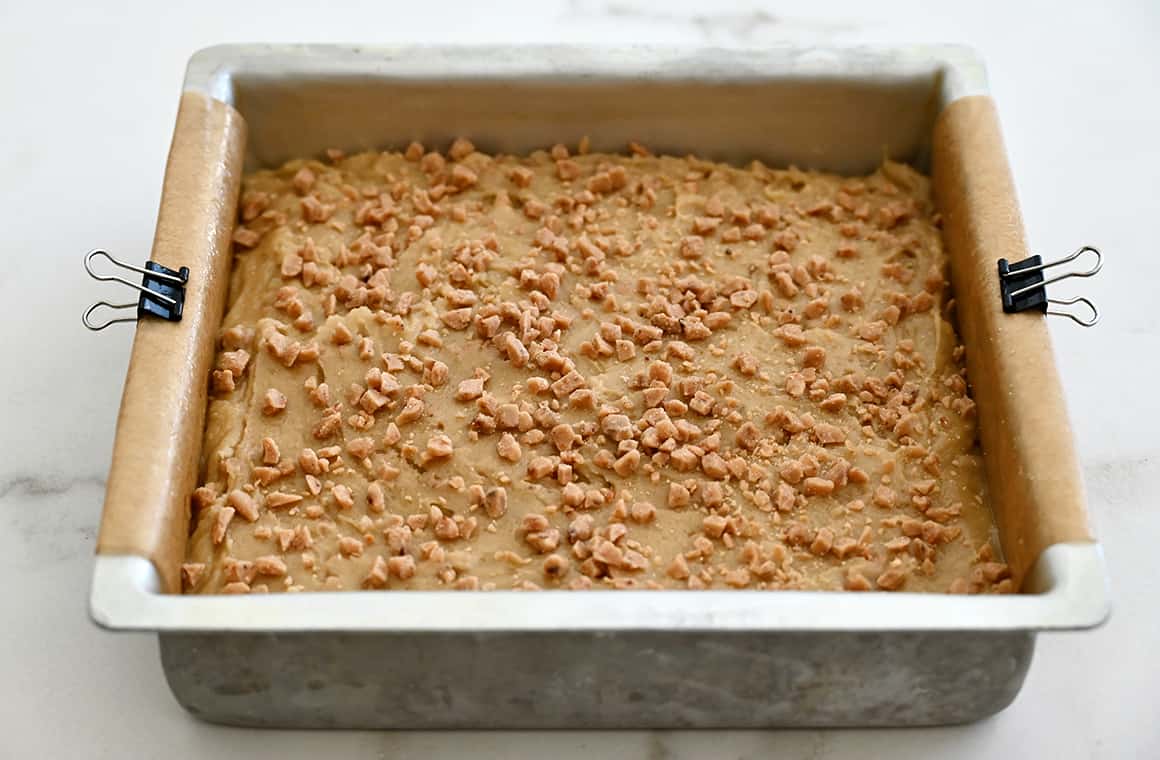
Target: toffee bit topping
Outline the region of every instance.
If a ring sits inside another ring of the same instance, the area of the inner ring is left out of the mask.
[[[949,314],[947,265],[927,178],[890,161],[869,176],[851,178],[752,164],[741,169],[696,158],[659,157],[634,142],[623,156],[595,153],[588,138],[519,157],[487,155],[462,136],[444,145],[298,161],[245,177],[232,241],[240,270],[208,381],[212,397],[182,587],[196,593],[274,593],[321,589],[735,588],[1004,593],[1015,583],[989,537],[974,430],[978,415]]]

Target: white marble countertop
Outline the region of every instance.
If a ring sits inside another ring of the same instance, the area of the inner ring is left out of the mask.
[[[189,4],[108,2],[62,9],[52,2],[0,4],[0,216],[5,234],[0,250],[0,335],[5,371],[0,374],[0,610],[0,757],[220,757],[256,754],[282,757],[524,757],[638,757],[978,757],[1126,758],[1160,756],[1160,632],[1154,552],[1160,535],[1160,514],[1149,496],[1159,474],[1160,396],[1150,389],[1160,367],[1160,330],[1157,323],[1156,176],[1160,175],[1160,108],[1154,99],[1160,75],[1160,5],[1140,3],[1085,4],[1074,11],[1049,4],[979,3],[838,3],[824,16],[810,4],[793,10],[774,3],[592,1],[437,3],[340,3],[203,1]],[[989,65],[1032,247],[1050,258],[1089,241],[1105,251],[1105,272],[1081,288],[1102,306],[1103,323],[1089,332],[1057,319],[1052,325],[1097,531],[1106,548],[1115,606],[1110,623],[1095,632],[1042,636],[1025,688],[1012,706],[993,719],[965,727],[907,731],[450,733],[257,732],[203,725],[180,710],[165,686],[153,637],[99,631],[85,614],[94,539],[132,329],[90,334],[79,324],[80,309],[106,292],[84,277],[80,256],[95,245],[140,261],[150,248],[161,179],[185,61],[199,47],[227,41],[660,43],[758,46],[779,42],[962,42],[976,47]]]

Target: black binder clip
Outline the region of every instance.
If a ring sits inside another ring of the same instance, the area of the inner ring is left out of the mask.
[[[149,260],[143,268],[134,266],[118,261],[104,250],[93,250],[84,259],[85,269],[93,279],[104,281],[117,281],[141,292],[137,302],[118,304],[101,301],[96,302],[83,313],[82,321],[88,329],[96,331],[115,323],[136,321],[147,316],[151,316],[174,322],[181,320],[184,303],[185,289],[189,276],[189,270],[186,266],[175,271]],[[92,259],[102,255],[117,267],[142,274],[142,283],[138,284],[116,275],[99,275],[92,269]],[[113,318],[101,323],[94,323],[91,318],[94,311],[102,307],[112,310],[136,309],[136,315]]]
[[[1047,314],[1065,316],[1085,327],[1092,327],[1099,322],[1099,312],[1091,301],[1082,297],[1065,300],[1052,299],[1047,296],[1046,285],[1073,277],[1089,277],[1098,273],[1102,266],[1102,256],[1095,247],[1085,246],[1068,256],[1045,264],[1040,256],[1036,255],[1012,264],[1005,259],[998,260],[998,269],[1003,312],[1012,313],[1027,311],[1037,311]],[[1090,270],[1068,272],[1045,279],[1044,270],[1076,260],[1087,251],[1095,255],[1095,264]],[[1070,311],[1052,309],[1050,305],[1071,306],[1082,303],[1092,314],[1086,319]]]

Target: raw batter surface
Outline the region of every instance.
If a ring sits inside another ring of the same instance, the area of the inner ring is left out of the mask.
[[[635,143],[627,155],[575,153],[561,146],[522,157],[485,155],[461,138],[443,155],[413,143],[406,151],[293,162],[245,178],[231,287],[217,362],[184,578],[187,592],[232,593],[334,589],[685,588],[897,590],[975,592],[1012,590],[1006,566],[997,558],[960,343],[947,318],[946,261],[926,177],[895,162],[862,179],[652,155]]]

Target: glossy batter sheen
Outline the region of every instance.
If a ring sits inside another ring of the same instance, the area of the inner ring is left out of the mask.
[[[443,155],[412,144],[405,153],[333,154],[329,162],[297,161],[245,178],[231,288],[216,367],[184,580],[187,591],[201,593],[334,589],[685,588],[1007,591],[1012,584],[994,546],[960,345],[948,320],[944,254],[926,177],[893,162],[862,179],[652,155],[635,144],[628,155],[571,154],[562,146],[523,157],[485,155],[461,138]]]

